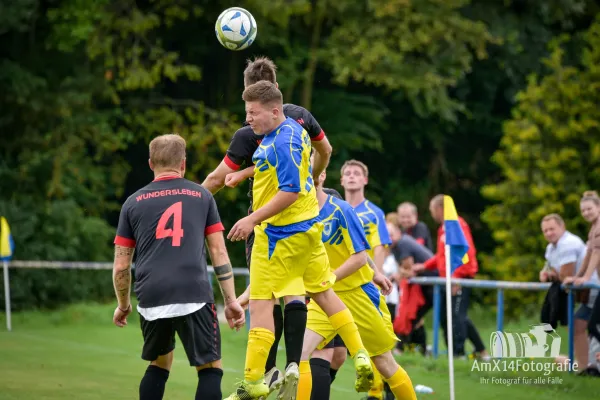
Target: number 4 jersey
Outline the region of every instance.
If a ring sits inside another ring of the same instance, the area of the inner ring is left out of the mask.
[[[214,303],[214,296],[208,279],[205,244],[205,236],[224,230],[215,201],[210,192],[201,186],[190,181],[176,176],[167,176],[155,180],[129,197],[122,207],[114,244],[135,249],[136,256],[135,267],[135,283],[134,288],[140,307],[147,308],[175,304],[198,303]]]

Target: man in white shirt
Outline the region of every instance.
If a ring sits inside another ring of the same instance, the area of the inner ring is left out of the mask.
[[[565,222],[559,214],[549,214],[543,218],[541,225],[542,232],[548,243],[545,254],[546,264],[539,274],[541,282],[563,282],[568,276],[574,276],[579,269],[585,257],[586,251],[586,246],[582,239],[566,230]],[[581,305],[575,313],[574,333],[575,357],[579,365],[586,366],[588,361],[588,353],[587,324],[591,314],[591,308],[598,291],[590,291],[589,301]]]

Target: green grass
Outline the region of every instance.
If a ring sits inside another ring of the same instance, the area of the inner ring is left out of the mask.
[[[18,313],[13,316],[13,332],[6,332],[3,314],[0,318],[0,400],[52,400],[75,399],[80,400],[137,399],[138,384],[147,365],[139,356],[142,343],[137,317],[133,317],[126,329],[118,329],[111,324],[113,307],[104,305],[75,305],[59,311]],[[491,400],[495,399],[512,400],[539,398],[544,400],[595,397],[600,386],[598,379],[577,377],[564,373],[551,374],[563,380],[560,384],[500,385],[491,383],[491,377],[544,376],[540,373],[508,373],[472,371],[469,361],[455,361],[456,399]],[[430,395],[419,395],[419,399],[449,399],[448,363],[443,357],[436,361],[415,355],[405,355],[398,359],[409,373],[414,384],[423,384],[434,388],[437,393]],[[223,327],[223,360],[225,371],[223,386],[224,395],[228,394],[242,375],[245,353],[246,331],[233,332]],[[189,367],[182,349],[178,342],[175,361],[167,386],[165,400],[190,399],[194,397],[197,379],[194,369]],[[351,364],[346,364],[332,386],[331,400],[348,400],[363,398],[352,390],[353,374]],[[483,337],[487,339],[494,328],[492,316],[475,311],[474,316]],[[523,331],[528,325],[527,321],[507,326],[507,330]],[[566,350],[566,330],[561,330],[563,354]],[[482,377],[490,378],[489,384],[479,382]],[[280,361],[283,366],[284,352],[281,348]]]

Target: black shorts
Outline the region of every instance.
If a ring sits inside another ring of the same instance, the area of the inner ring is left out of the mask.
[[[332,340],[323,347],[323,349],[326,349],[340,347],[346,347],[345,344],[342,339],[339,335],[336,335]]]
[[[175,349],[175,332],[179,336],[191,366],[201,366],[221,359],[221,346],[220,329],[215,304],[208,303],[198,311],[185,316],[147,321],[140,314],[140,320],[144,343],[142,353],[142,359],[149,361],[155,361],[159,356],[168,354]]]
[[[253,230],[249,235],[245,242],[246,258],[247,267],[250,268],[252,249],[253,245],[255,236]]]

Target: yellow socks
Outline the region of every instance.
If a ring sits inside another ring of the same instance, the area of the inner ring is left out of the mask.
[[[270,349],[275,339],[273,332],[267,329],[261,328],[252,328],[249,332],[246,359],[245,364],[244,377],[247,382],[255,382],[264,377],[265,366]]]
[[[386,380],[390,388],[396,399],[403,400],[416,400],[417,398],[411,381],[408,375],[405,370],[401,367],[399,367],[392,377]]]
[[[383,397],[383,387],[384,385],[383,380],[381,375],[376,368],[376,367],[371,360],[374,377],[372,386],[368,393],[368,397],[373,397],[378,399],[382,399]]]
[[[307,359],[306,361],[301,361],[299,367],[299,381],[297,391],[297,400],[310,400],[311,396],[312,386],[312,380],[310,363]]]
[[[358,330],[351,313],[347,308],[329,317],[329,320],[332,326],[340,336],[344,342],[351,356],[353,357],[360,350],[365,348],[360,337]]]

